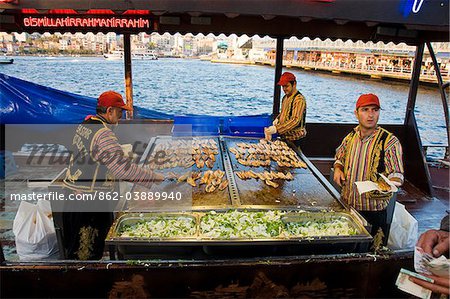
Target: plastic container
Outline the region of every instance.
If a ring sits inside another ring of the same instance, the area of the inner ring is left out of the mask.
[[[232,136],[253,137],[264,138],[264,127],[268,127],[272,124],[272,120],[270,115],[260,115],[256,116],[242,116],[230,118],[227,119],[225,130],[224,134]]]
[[[178,116],[174,118],[174,125],[172,131],[172,135],[176,137],[187,136],[216,136],[220,135],[221,130],[220,129],[222,121],[220,117],[208,116]]]

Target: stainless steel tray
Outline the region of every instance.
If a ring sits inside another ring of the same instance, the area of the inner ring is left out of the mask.
[[[276,205],[281,206],[286,205],[308,207],[332,208],[335,210],[342,209],[342,205],[325,187],[321,179],[313,172],[313,166],[309,165],[306,157],[301,157],[296,153],[299,158],[309,166],[306,169],[300,168],[281,167],[271,160],[270,165],[257,167],[245,166],[239,163],[234,154],[229,153],[232,168],[240,199],[241,205]],[[238,171],[246,171],[251,170],[259,172],[268,171],[273,171],[286,173],[288,170],[292,175],[294,180],[283,180],[275,179],[274,181],[280,185],[276,188],[269,186],[263,181],[255,179],[242,180],[234,173]],[[259,143],[259,139],[244,139],[240,138],[224,137],[225,147],[228,151],[240,142],[251,143]]]
[[[203,235],[199,227],[202,219],[207,213],[213,211],[218,214],[225,213],[230,209],[208,210],[197,210],[175,213],[126,213],[122,215],[115,221],[110,230],[106,239],[107,244],[114,245],[120,245],[129,247],[137,246],[141,246],[140,251],[144,252],[148,249],[159,245],[168,246],[175,245],[196,247],[207,246],[221,246],[230,247],[237,246],[272,245],[285,246],[292,245],[297,246],[303,243],[310,245],[322,243],[331,243],[335,245],[341,243],[366,243],[370,242],[372,238],[362,225],[350,215],[342,212],[322,212],[306,211],[295,209],[232,209],[239,211],[246,211],[250,213],[273,210],[283,212],[286,214],[280,218],[284,224],[303,221],[320,221],[328,219],[343,219],[351,225],[357,233],[350,236],[339,236],[335,235],[325,236],[312,236],[302,237],[290,235],[287,231],[285,226],[282,227],[279,235],[268,238],[267,237],[245,238],[216,238]],[[189,217],[194,220],[196,225],[195,234],[189,236],[165,238],[159,237],[140,238],[138,237],[120,237],[123,226],[132,224],[149,219],[159,218],[161,217]],[[126,252],[128,248],[122,246],[122,250]]]
[[[358,231],[358,235],[346,236],[306,237],[290,236],[285,233],[269,238],[240,238],[226,239],[203,237],[198,228],[202,217],[212,210],[222,214],[229,209],[205,209],[174,213],[125,213],[118,218],[110,229],[105,244],[117,246],[120,258],[129,259],[160,258],[186,258],[201,257],[205,258],[224,257],[287,255],[322,254],[338,253],[367,252],[372,238],[360,223],[351,216],[344,213],[337,213],[330,217],[330,212],[323,212],[307,211],[303,213],[298,213],[299,209],[278,209],[287,213],[282,220],[286,222],[290,222],[320,219],[327,217],[346,219]],[[120,237],[120,230],[124,225],[136,223],[141,220],[163,217],[191,217],[197,222],[196,234],[188,237],[166,238],[140,238]],[[254,212],[272,210],[264,208],[248,210]]]
[[[210,205],[213,206],[222,205],[222,207],[228,206],[231,202],[228,187],[223,190],[216,190],[211,193],[205,192],[205,185],[199,185],[197,180],[197,186],[193,187],[185,182],[177,182],[177,180],[166,180],[158,185],[154,185],[149,189],[143,187],[138,185],[134,186],[132,191],[141,193],[150,192],[157,192],[178,193],[182,194],[183,202],[182,204],[185,209],[188,206]],[[213,139],[217,144],[219,152],[216,156],[216,160],[211,170],[216,171],[218,169],[224,171],[222,152],[220,148],[220,140],[216,137],[197,137],[193,138],[183,137],[158,136],[154,138],[143,156],[140,164],[147,165],[155,150],[159,144],[179,140],[192,140]],[[172,202],[155,202],[148,204],[144,202],[134,201],[129,201],[123,210],[127,210],[135,212],[144,211],[150,211],[155,208],[161,209],[170,208]],[[179,166],[157,170],[153,170],[166,175],[172,173],[180,176],[190,171],[203,171],[210,170],[206,165],[202,168],[198,168],[195,164],[187,168]]]
[[[164,241],[170,242],[174,241],[181,242],[184,240],[194,240],[198,239],[198,223],[197,216],[192,213],[178,212],[180,213],[150,213],[124,213],[116,219],[110,229],[106,239],[107,242],[114,242],[118,241],[128,243],[144,243]],[[122,236],[123,231],[125,230],[127,226],[134,225],[143,222],[161,219],[171,220],[176,218],[187,218],[192,219],[194,231],[189,235],[175,236],[171,237],[155,236],[144,237],[134,236]]]
[[[306,239],[310,240],[312,238],[316,240],[324,240],[341,239],[354,240],[361,237],[365,238],[370,235],[361,223],[357,221],[349,214],[342,212],[306,212],[304,213],[287,213],[282,219],[286,226],[285,228],[288,235],[289,239]],[[324,223],[329,224],[335,221],[339,221],[342,223],[347,224],[352,233],[348,234],[327,234],[326,232],[322,235],[315,235],[311,233],[307,236],[303,236],[293,233],[289,228],[289,224]]]

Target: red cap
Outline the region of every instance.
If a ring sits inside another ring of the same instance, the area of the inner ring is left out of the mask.
[[[281,85],[285,85],[290,82],[295,81],[296,81],[296,79],[295,75],[289,72],[286,72],[282,74],[278,83],[276,84],[283,86]]]
[[[116,107],[131,111],[133,109],[129,107],[124,103],[123,98],[119,93],[112,91],[106,91],[101,94],[98,99],[97,104],[98,106],[107,107]]]
[[[379,98],[374,94],[362,94],[358,99],[356,103],[356,109],[359,109],[357,108],[367,106],[371,105],[375,105],[379,107],[380,107],[380,105]]]

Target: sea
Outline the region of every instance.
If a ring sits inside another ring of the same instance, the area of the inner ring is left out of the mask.
[[[270,114],[272,110],[275,68],[266,66],[213,63],[196,59],[164,58],[156,60],[132,60],[133,93],[134,105],[173,115],[197,114],[222,116],[229,115],[247,115]],[[400,124],[404,122],[409,90],[409,83],[315,72],[296,69],[283,69],[294,73],[297,78],[297,88],[307,99],[307,122],[348,123],[358,123],[353,113],[357,98],[364,93],[375,93],[380,99],[382,108],[379,124]],[[0,65],[0,72],[18,78],[61,90],[95,98],[105,90],[115,90],[124,94],[124,64],[122,60],[107,60],[102,57],[30,57],[20,56],[10,65]],[[444,147],[447,143],[445,121],[442,101],[437,86],[421,86],[418,92],[415,113],[423,145],[431,146],[427,154],[430,159],[440,159],[444,157]]]

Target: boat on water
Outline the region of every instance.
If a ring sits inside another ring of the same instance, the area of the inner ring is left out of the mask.
[[[151,51],[147,51],[145,52],[133,52],[131,58],[134,60],[157,60],[158,58],[157,54],[155,52]]]
[[[13,58],[9,58],[5,55],[1,58],[0,59],[0,64],[11,64],[15,61],[14,60]]]
[[[282,297],[405,297],[394,285],[400,268],[413,268],[413,250],[395,250],[384,254],[367,252],[367,234],[351,238],[340,237],[300,240],[287,240],[282,238],[231,240],[208,240],[200,236],[181,239],[121,239],[116,228],[135,222],[144,216],[131,210],[121,210],[122,218],[118,218],[109,239],[110,255],[99,261],[66,260],[63,255],[58,261],[13,262],[1,259],[2,282],[9,287],[1,290],[3,297],[27,297],[31,296],[52,297],[117,297],[133,287],[147,288],[154,297]],[[262,6],[259,0],[230,0],[226,2],[187,0],[181,4],[176,1],[135,2],[134,9],[139,10],[134,20],[129,14],[121,22],[120,15],[130,7],[128,1],[117,1],[111,8],[115,15],[95,15],[107,25],[112,17],[119,26],[112,28],[93,27],[92,32],[106,32],[113,31],[124,34],[126,52],[130,51],[130,32],[180,32],[226,34],[269,35],[277,38],[277,53],[274,80],[274,95],[273,114],[278,115],[280,104],[280,87],[275,84],[282,73],[283,40],[287,36],[393,42],[404,42],[417,47],[404,123],[383,126],[400,138],[404,149],[405,173],[406,182],[398,200],[415,200],[424,205],[437,195],[425,157],[415,117],[414,111],[421,66],[425,45],[432,54],[431,42],[449,41],[448,5],[441,6],[426,2],[410,11],[398,10],[406,7],[403,0],[379,1],[308,1],[266,0]],[[271,120],[267,117],[243,118],[197,116],[199,117],[175,117],[171,120],[129,119],[129,123],[167,124],[170,137],[180,138],[187,133],[215,139],[223,167],[232,182],[223,192],[201,198],[192,196],[196,211],[191,215],[183,209],[185,219],[194,221],[209,211],[216,213],[232,209],[262,210],[271,209],[297,211],[299,202],[313,214],[324,201],[335,204],[359,223],[358,213],[349,207],[341,205],[337,191],[328,181],[334,151],[344,136],[353,128],[354,124],[318,123],[307,123],[308,133],[297,156],[308,164],[302,175],[306,180],[296,181],[298,201],[287,204],[292,192],[282,194],[275,198],[274,193],[262,188],[252,192],[253,185],[246,185],[233,177],[234,161],[230,160],[227,149],[229,145],[254,137]],[[63,8],[49,2],[21,0],[20,4],[1,4],[0,27],[3,31],[54,32],[76,32],[80,27],[64,27],[66,16],[59,22],[62,27],[22,27],[22,24],[40,24],[39,17],[52,18],[51,12],[40,15],[22,15],[23,9],[33,8],[40,12]],[[142,159],[151,158],[152,150],[166,138],[159,136],[147,142]],[[80,10],[77,18],[92,18],[92,14],[83,14],[91,8],[91,1],[80,0],[75,8]],[[127,101],[131,101],[131,61],[125,61],[125,75],[127,87]],[[430,217],[422,216],[422,221],[443,217],[444,207],[440,214],[436,213]],[[136,140],[143,144],[149,137],[147,132],[143,132]],[[83,288],[69,288],[69,283],[83,282]],[[445,86],[440,82],[439,87],[446,105]],[[26,97],[27,102],[39,101],[39,97]],[[25,19],[18,22],[6,22],[14,17]],[[183,131],[183,125],[193,127],[189,132]],[[437,175],[442,178],[449,173],[444,170]],[[23,289],[23,281],[29,282],[29,287]],[[58,177],[52,183],[57,189]],[[269,198],[270,205],[260,201]],[[134,21],[132,28],[123,28]],[[262,293],[269,289],[277,293]],[[56,226],[57,235],[62,227]],[[143,289],[136,297],[146,293]]]
[[[124,55],[124,51],[122,50],[115,50],[108,53],[104,53],[103,56],[105,59],[112,60],[116,60],[123,59]]]
[[[151,51],[140,51],[136,52],[132,52],[131,55],[131,59],[134,60],[157,60],[158,58],[157,54],[155,52]],[[102,54],[104,58],[110,60],[119,60],[124,58],[124,51],[122,50],[116,50],[109,53]]]

